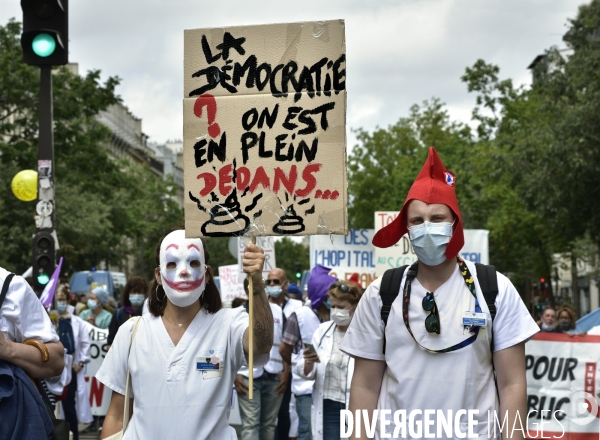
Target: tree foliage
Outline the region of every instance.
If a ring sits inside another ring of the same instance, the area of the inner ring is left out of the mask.
[[[95,120],[95,115],[121,100],[115,93],[120,79],[111,77],[101,84],[99,71],[90,71],[84,76],[74,75],[65,68],[57,68],[52,71],[55,161],[53,171],[55,176],[57,232],[60,248],[57,255],[65,257],[66,271],[85,270],[103,260],[108,264],[119,264],[128,256],[134,256],[134,271],[150,277],[152,270],[155,244],[166,228],[183,223],[182,211],[172,199],[173,185],[152,173],[147,167],[112,158],[106,147],[110,139],[110,131]],[[39,69],[25,64],[21,61],[20,24],[12,19],[6,26],[0,26],[0,232],[5,246],[0,256],[0,265],[12,271],[21,272],[29,267],[31,259],[31,238],[35,231],[35,202],[22,202],[15,198],[10,187],[13,176],[23,169],[37,169],[37,158],[39,107]]]
[[[555,49],[547,50],[546,63],[540,63],[532,87],[515,87],[510,79],[502,79],[498,67],[479,60],[465,71],[462,80],[476,97],[473,119],[476,125],[475,134],[463,125],[451,122],[442,104],[436,99],[411,108],[410,114],[390,127],[369,133],[361,129],[356,131],[359,143],[349,157],[349,214],[351,227],[372,227],[374,210],[399,210],[413,181],[424,162],[427,145],[435,146],[447,168],[457,174],[457,193],[466,229],[485,227],[490,230],[490,260],[502,271],[509,273],[519,288],[527,292],[533,279],[552,279],[553,255],[563,253],[589,258],[590,240],[597,255],[600,238],[600,204],[596,195],[600,192],[600,52],[600,0],[593,0],[590,4],[581,6],[577,17],[570,21],[570,28],[564,39],[574,53],[568,57]],[[550,301],[554,302],[550,285]]]
[[[295,273],[296,263],[301,265],[302,270],[306,270],[310,269],[310,260],[308,247],[301,243],[296,242],[288,237],[284,237],[280,240],[275,241],[275,253],[277,266],[285,271],[289,281],[295,283],[296,281]]]
[[[355,131],[359,143],[355,145],[348,159],[348,172],[349,210],[350,226],[354,228],[373,228],[374,211],[393,211],[401,208],[412,183],[422,166],[427,155],[427,147],[435,146],[441,154],[447,153],[445,159],[448,168],[463,161],[463,155],[472,145],[470,128],[462,124],[451,122],[448,114],[439,99],[424,102],[422,106],[415,105],[411,107],[409,116],[400,118],[398,122],[385,129],[378,128],[372,134],[360,128]]]

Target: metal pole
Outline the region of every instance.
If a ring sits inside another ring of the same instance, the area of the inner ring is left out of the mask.
[[[45,230],[51,232],[55,230],[55,205],[54,182],[55,165],[54,160],[53,117],[52,78],[52,66],[43,66],[39,68],[41,73],[40,94],[39,121],[38,166],[38,203],[36,206],[36,231]]]
[[[39,119],[39,135],[38,160],[49,160],[53,161],[54,157],[53,144],[53,111],[52,88],[52,66],[43,66],[39,68],[41,73],[40,94]]]
[[[38,162],[37,166],[38,176],[38,201],[36,205],[36,213],[35,217],[36,225],[36,232],[44,231],[54,234],[55,250],[57,242],[54,232],[56,223],[55,208],[54,175],[55,171],[53,133],[52,66],[40,66],[40,73],[39,131],[38,154]],[[33,277],[38,276],[34,272]],[[35,292],[39,295],[42,292]],[[55,256],[51,256],[53,261]]]

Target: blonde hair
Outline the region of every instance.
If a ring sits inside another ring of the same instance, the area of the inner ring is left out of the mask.
[[[354,284],[347,281],[338,280],[329,287],[328,294],[337,299],[341,301],[347,301],[353,305],[358,303],[362,295],[362,289],[360,289]]]
[[[571,323],[570,328],[575,330],[576,326],[576,318],[577,320],[575,313],[571,307],[566,305],[563,305],[557,310],[556,315],[556,321],[560,320],[560,314],[564,312],[568,314],[570,319],[571,319]]]

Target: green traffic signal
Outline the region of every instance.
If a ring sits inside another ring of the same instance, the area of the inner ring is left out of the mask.
[[[53,54],[56,48],[56,42],[52,35],[45,33],[40,33],[33,39],[32,44],[32,49],[35,54],[41,57],[47,57]]]
[[[299,279],[301,278],[302,274],[299,272],[296,273],[296,278]]]
[[[37,276],[37,282],[41,285],[45,285],[49,282],[50,278],[46,273],[42,273]]]

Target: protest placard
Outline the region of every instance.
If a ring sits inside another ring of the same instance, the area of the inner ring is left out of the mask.
[[[387,269],[409,265],[416,261],[417,257],[412,248],[408,234],[405,234],[398,242],[397,244],[388,248],[375,248],[375,257],[376,271],[377,276],[382,276]],[[489,246],[488,242],[489,230],[478,230],[464,229],[465,244],[459,253],[460,256],[466,260],[485,264],[489,264]],[[375,232],[392,222],[400,213],[396,211],[387,212],[377,211],[375,214]]]
[[[538,333],[533,339],[526,343],[526,369],[529,418],[527,422],[528,438],[560,438],[564,440],[597,440],[600,432],[600,414],[598,407],[600,400],[600,336],[570,337],[566,334],[550,333]]]
[[[252,228],[255,235],[347,234],[346,132],[345,49],[344,20],[332,21],[186,30],[184,62],[184,164],[186,237],[242,236]]]
[[[112,390],[96,379],[95,376],[101,366],[109,348],[107,344],[108,330],[99,328],[85,321],[84,322],[90,338],[90,345],[89,352],[90,362],[85,365],[84,375],[93,415],[101,416],[106,415],[110,402]]]
[[[224,302],[230,302],[237,298],[241,298],[248,299],[243,287],[243,272],[242,277],[240,281],[240,267],[236,264],[231,265],[217,267],[220,281],[220,288],[221,300]]]
[[[350,229],[347,236],[310,236],[310,264],[311,268],[318,264],[332,269],[331,274],[339,279],[348,280],[354,272],[359,274],[359,281],[364,289],[372,282],[375,277],[375,258],[374,254],[375,248],[372,243],[372,241],[375,231],[372,229]]]

